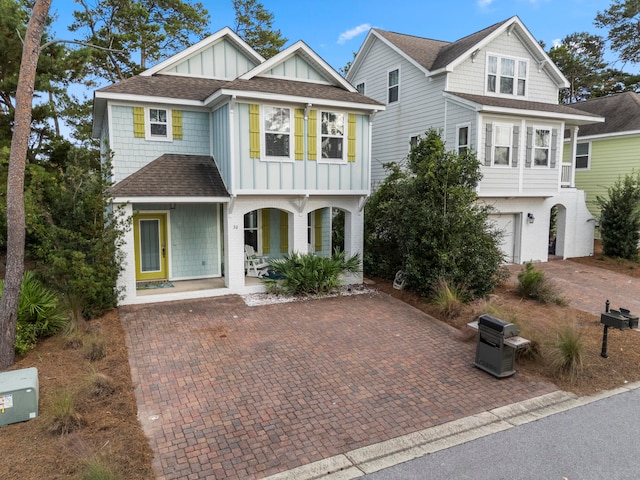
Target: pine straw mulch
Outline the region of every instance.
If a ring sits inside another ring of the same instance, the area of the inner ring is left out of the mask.
[[[153,479],[151,450],[137,419],[137,408],[130,373],[124,334],[117,311],[113,310],[99,319],[88,322],[93,333],[82,338],[86,345],[97,335],[106,342],[106,357],[91,363],[86,357],[85,346],[75,345],[62,335],[47,339],[18,361],[12,368],[38,367],[40,387],[40,416],[32,421],[0,427],[0,450],[2,454],[0,465],[0,478],[44,479],[81,479],[86,471],[86,460],[100,459],[117,474],[117,478],[131,480]],[[582,395],[620,386],[626,382],[640,380],[640,333],[609,330],[609,359],[600,358],[602,329],[596,316],[564,307],[543,305],[519,298],[510,287],[499,287],[489,299],[466,306],[460,316],[449,322],[459,327],[464,341],[475,342],[475,335],[465,328],[466,323],[487,310],[487,304],[492,314],[520,324],[523,336],[540,341],[543,351],[554,336],[553,327],[566,320],[573,321],[579,325],[585,340],[584,370],[576,381],[556,375],[546,362],[518,359],[515,367],[523,373],[543,376],[554,381],[560,389],[570,390]],[[79,428],[74,432],[63,435],[51,433],[53,402],[60,391],[70,391],[74,396]],[[576,261],[640,277],[640,265],[604,259],[597,255]],[[432,315],[437,316],[432,306],[412,293],[394,290],[389,282],[376,282],[376,287]],[[96,373],[103,374],[110,380],[106,389],[92,392],[87,379]]]

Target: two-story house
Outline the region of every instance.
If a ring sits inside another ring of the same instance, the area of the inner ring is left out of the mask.
[[[257,291],[263,289],[259,281],[247,275],[245,246],[250,246],[259,256],[276,257],[295,251],[329,255],[332,250],[331,235],[334,218],[344,218],[344,249],[347,255],[363,253],[363,207],[370,192],[372,116],[385,106],[361,94],[304,43],[300,41],[266,61],[231,30],[226,28],[134,77],[94,92],[94,136],[101,139],[103,154],[112,158],[113,208],[134,221],[121,246],[124,270],[118,283],[123,292],[122,305]]]
[[[569,138],[565,145],[564,162],[574,162],[576,170],[575,177],[576,187],[585,191],[587,206],[593,215],[599,218],[600,212],[597,197],[607,198],[609,188],[620,178],[640,169],[640,94],[633,92],[627,92],[605,97],[595,98],[587,101],[571,104],[574,108],[606,118],[605,123],[581,126],[577,133],[577,147],[572,157]]]
[[[571,149],[577,148],[575,132],[578,126],[604,120],[597,115],[558,104],[558,91],[568,82],[517,16],[453,42],[448,42],[372,29],[357,54],[346,77],[360,92],[385,104],[386,109],[378,114],[373,129],[372,158],[372,177],[374,186],[387,175],[382,164],[404,160],[412,144],[429,128],[439,129],[448,148],[458,150],[473,149],[479,159],[483,176],[478,188],[480,199],[494,206],[497,213],[491,217],[505,233],[502,248],[508,262],[547,261],[550,235],[557,235],[556,254],[565,258],[592,254],[594,221],[586,207],[583,193],[574,187],[574,165],[562,163],[563,131],[568,128],[572,132]],[[551,224],[552,210],[557,211],[557,228]]]

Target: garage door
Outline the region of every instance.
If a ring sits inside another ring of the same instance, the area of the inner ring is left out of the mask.
[[[490,215],[490,220],[495,224],[497,228],[503,231],[503,238],[500,246],[506,258],[506,263],[515,263],[516,257],[517,220],[518,216],[517,214],[498,214],[496,215]]]

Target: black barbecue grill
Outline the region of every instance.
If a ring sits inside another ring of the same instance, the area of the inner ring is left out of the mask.
[[[478,341],[476,353],[475,366],[499,378],[509,376],[515,373],[514,364],[516,348],[505,343],[505,339],[511,338],[519,335],[519,331],[516,325],[504,321],[489,315],[481,315],[478,319]]]

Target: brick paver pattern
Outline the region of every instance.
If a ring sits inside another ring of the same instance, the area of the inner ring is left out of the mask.
[[[499,380],[473,367],[475,342],[463,341],[456,330],[385,294],[364,294],[352,296],[248,308],[239,296],[122,308],[120,312],[126,335],[140,418],[154,452],[154,467],[159,479],[235,479],[260,478],[365,446],[556,390],[554,385],[521,374]]]

